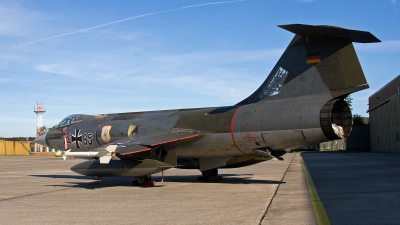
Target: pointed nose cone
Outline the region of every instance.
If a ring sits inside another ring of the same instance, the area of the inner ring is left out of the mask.
[[[34,140],[32,141],[35,143],[45,146],[47,146],[46,139],[46,135],[41,135],[43,136],[40,136]]]

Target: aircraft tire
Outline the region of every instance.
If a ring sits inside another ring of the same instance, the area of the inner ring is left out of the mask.
[[[148,181],[152,180],[151,179],[151,175],[146,175],[142,176],[136,176],[135,178],[137,183],[141,185],[145,182]]]
[[[213,168],[215,169],[204,170],[206,171],[200,171],[202,172],[202,176],[206,178],[212,177],[213,176],[217,176],[218,174],[218,168]]]
[[[202,176],[205,178],[209,178],[208,177],[212,176],[212,174],[211,170],[206,170],[204,171],[200,171],[202,172]]]
[[[212,168],[212,176],[218,176],[218,168],[214,168],[213,170]]]

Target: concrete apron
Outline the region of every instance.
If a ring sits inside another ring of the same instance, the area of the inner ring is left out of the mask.
[[[188,170],[172,169],[164,172],[165,181],[161,183],[161,174],[156,174],[152,177],[156,182],[156,187],[143,188],[130,186],[133,178],[117,177],[103,177],[102,181],[97,181],[90,177],[78,175],[68,170],[71,166],[83,161],[79,159],[71,159],[63,160],[59,158],[45,157],[0,157],[0,210],[4,216],[1,223],[8,224],[108,224],[112,223],[123,224],[303,224],[316,224],[315,218],[307,188],[299,154],[286,154],[283,161],[269,161],[247,167],[230,169],[220,169],[220,174],[224,180],[215,182],[198,182],[196,178],[202,174],[197,170]]]
[[[312,204],[311,204],[309,191],[302,164],[301,154],[297,153],[295,154],[287,154],[285,160],[288,166],[286,172],[282,174],[282,181],[277,188],[276,192],[268,206],[261,224],[317,224]]]

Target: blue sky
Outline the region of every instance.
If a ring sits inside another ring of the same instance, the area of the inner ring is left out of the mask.
[[[78,113],[91,114],[232,105],[247,97],[262,83],[294,35],[276,26],[282,24],[301,23],[315,25],[324,24],[369,31],[383,41],[377,44],[354,44],[370,88],[353,95],[353,112],[365,116],[369,97],[400,73],[400,25],[399,6],[397,0],[356,0],[352,1],[338,0],[249,0],[245,1],[179,0],[148,0],[144,1],[130,0],[109,1],[101,0],[68,0],[0,1],[0,137],[35,136],[35,116],[33,109],[36,101],[43,102],[46,112],[43,116],[43,124],[52,127],[68,115]]]

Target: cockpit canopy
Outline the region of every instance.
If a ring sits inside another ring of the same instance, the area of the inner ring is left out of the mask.
[[[82,121],[85,116],[86,115],[79,114],[76,114],[68,116],[61,121],[58,125],[57,127],[64,127],[68,126],[72,123],[77,123],[81,121]]]

